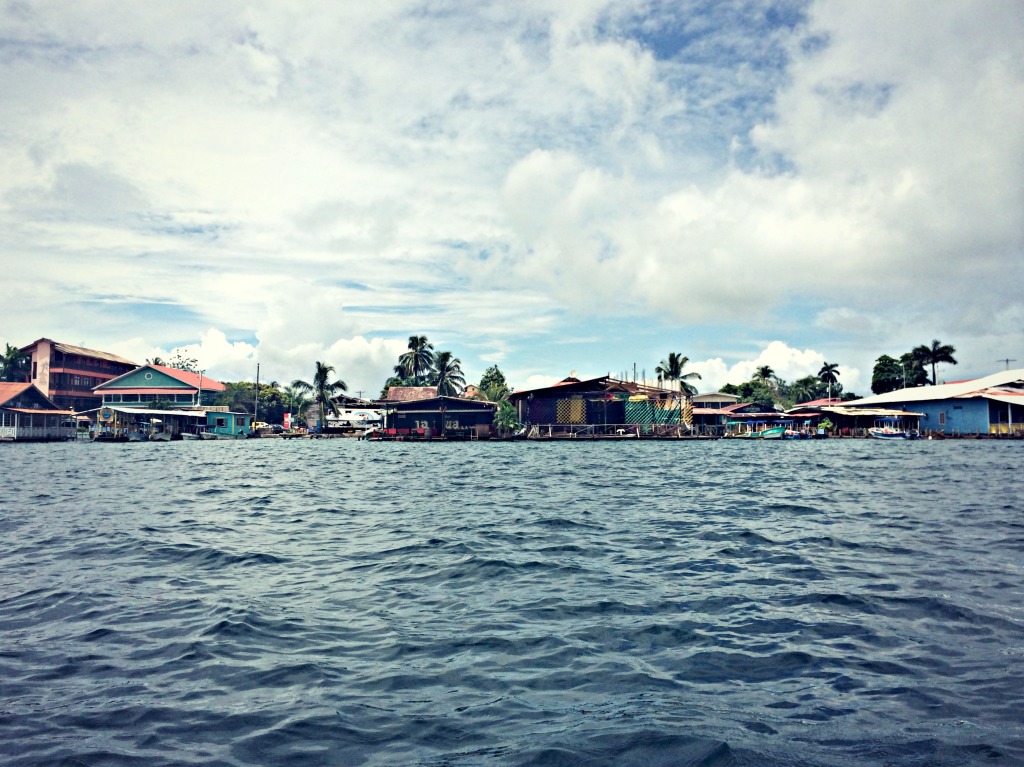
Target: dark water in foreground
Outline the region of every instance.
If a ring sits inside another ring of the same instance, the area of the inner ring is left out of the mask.
[[[7,765],[690,765],[1024,765],[1024,444],[985,442],[660,443],[419,445],[265,440],[233,443],[0,445],[0,763]]]

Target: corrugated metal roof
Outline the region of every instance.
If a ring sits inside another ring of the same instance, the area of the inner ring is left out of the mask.
[[[1024,393],[1015,393],[1002,391],[994,391],[990,390],[985,392],[980,393],[980,396],[986,399],[1012,405],[1024,405]]]
[[[52,339],[42,338],[23,348],[23,350],[33,347],[42,341],[49,341],[54,349],[66,354],[73,354],[91,357],[133,366],[137,366],[137,363],[112,353],[87,348],[54,341]]]
[[[924,413],[906,411],[897,409],[885,408],[851,407],[841,406],[822,407],[820,412],[852,417],[874,417],[878,418],[887,417],[923,417]]]
[[[75,412],[71,410],[38,409],[26,408],[4,408],[10,412],[14,412],[26,414],[40,414],[71,415]]]
[[[24,382],[0,382],[0,405],[8,401],[28,389],[33,384]]]
[[[436,398],[438,395],[437,387],[431,386],[391,386],[388,390],[385,400],[395,402],[402,402],[413,401]]]
[[[984,390],[1013,385],[1019,387],[1024,387],[1024,369],[1017,369],[998,373],[981,378],[960,382],[898,390],[851,401],[845,404],[855,407],[871,406],[901,403],[933,401],[973,395],[978,397]]]

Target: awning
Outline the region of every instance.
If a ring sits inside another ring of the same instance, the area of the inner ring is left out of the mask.
[[[129,414],[153,416],[157,415],[201,418],[206,419],[207,410],[166,410],[139,408],[112,406],[104,406],[86,411],[83,413],[97,413],[103,410],[108,410],[122,414]]]
[[[839,406],[821,407],[821,413],[832,413],[843,416],[852,417],[873,417],[877,418],[886,417],[924,417],[923,413],[892,409],[880,408]]]
[[[70,417],[74,415],[74,411],[68,410],[43,409],[21,408],[0,408],[12,412],[27,414],[40,414],[61,415]]]

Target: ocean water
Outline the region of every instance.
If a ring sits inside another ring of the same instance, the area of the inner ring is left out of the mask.
[[[175,765],[588,765],[881,765],[896,766],[1024,765],[1024,443],[957,441],[894,444],[851,439],[801,443],[688,442],[387,444],[349,440],[0,445],[0,765]]]

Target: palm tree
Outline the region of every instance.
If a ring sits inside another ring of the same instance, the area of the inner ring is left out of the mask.
[[[4,352],[0,359],[0,381],[13,382],[29,381],[29,364],[30,358],[17,347],[12,346],[8,343]]]
[[[411,378],[420,383],[422,377],[431,370],[434,360],[433,345],[429,343],[425,335],[418,336],[414,335],[409,337],[408,350],[399,357],[399,367],[404,377]]]
[[[330,381],[330,377],[335,371],[334,367],[317,361],[315,373],[312,383],[307,382],[297,379],[292,382],[291,386],[300,392],[312,394],[313,402],[319,405],[321,424],[325,419],[328,408],[333,414],[338,414],[338,407],[334,399],[335,395],[340,392],[344,392],[348,390],[347,384],[342,380]]]
[[[770,389],[773,387],[773,383],[776,378],[776,375],[773,369],[769,365],[765,365],[758,368],[754,376],[757,380]]]
[[[957,364],[957,360],[952,356],[956,350],[952,345],[942,345],[938,339],[933,339],[930,347],[926,345],[921,345],[913,349],[912,355],[923,365],[931,365],[931,384],[936,386],[936,365],[940,363]]]
[[[830,363],[826,361],[818,372],[818,376],[820,380],[828,384],[828,399],[831,400],[831,389],[833,384],[837,384],[839,375],[837,363]]]
[[[283,387],[283,392],[287,399],[289,412],[294,412],[297,417],[301,417],[304,412],[312,400],[302,388],[293,384],[288,386]]]
[[[439,396],[457,396],[465,386],[465,379],[461,367],[460,359],[453,357],[451,351],[442,351],[434,354],[434,377]]]
[[[683,370],[688,361],[688,357],[674,352],[669,352],[667,359],[663,360],[655,367],[654,372],[660,381],[678,381],[681,399],[687,400],[697,393],[697,389],[687,381],[702,378],[695,370],[684,374]],[[680,422],[684,421],[683,404],[680,404]]]

